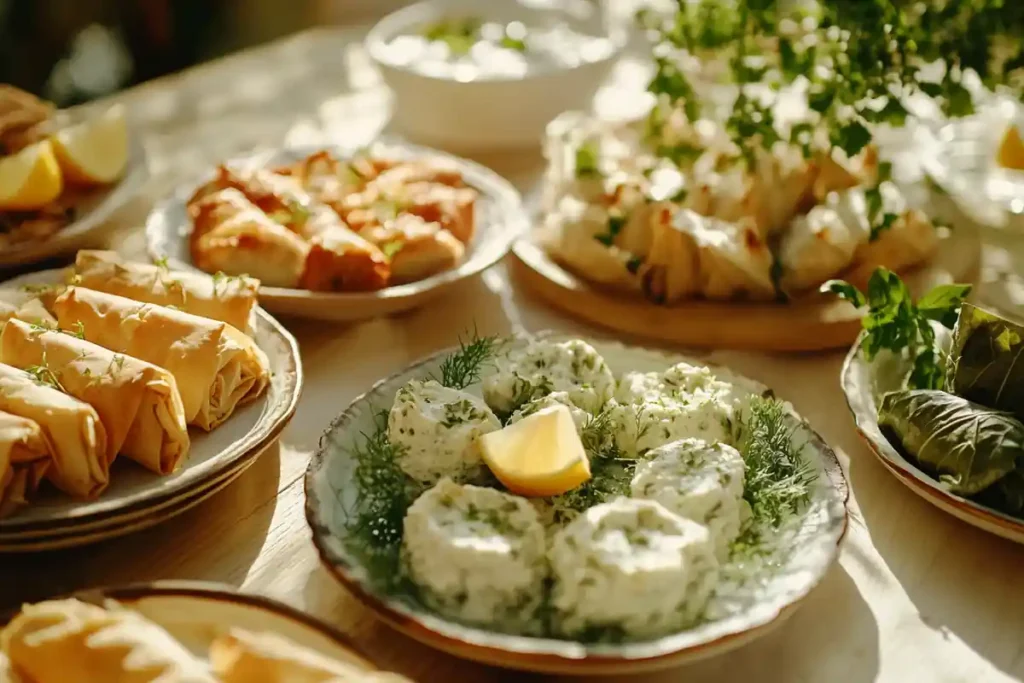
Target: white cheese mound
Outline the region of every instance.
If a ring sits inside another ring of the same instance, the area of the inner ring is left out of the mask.
[[[409,577],[420,587],[425,602],[438,612],[463,621],[493,626],[524,626],[530,622],[541,600],[547,571],[545,532],[533,507],[524,499],[489,488],[457,484],[448,479],[443,479],[409,506],[404,522],[403,555]]]
[[[683,396],[678,399],[667,397],[632,405],[623,405],[613,400],[607,408],[613,425],[612,432],[621,457],[632,458],[642,457],[651,450],[668,443],[688,438],[698,438],[711,442],[730,442],[732,438],[731,412],[713,397],[703,396],[697,397]]]
[[[558,342],[535,339],[524,346],[514,349],[506,356],[496,360],[494,372],[483,379],[483,395],[488,405],[498,413],[510,413],[527,401],[556,392],[566,392],[574,405],[592,414],[597,413],[611,396],[615,388],[615,379],[606,363],[593,347],[581,340]]]
[[[658,502],[621,498],[592,507],[554,535],[549,553],[554,583],[551,599],[560,632],[571,637],[603,629],[616,631],[629,638],[650,638],[685,628],[699,617],[713,590],[718,574],[718,567],[707,527],[669,512]]]
[[[632,497],[657,501],[670,511],[686,518],[705,525],[709,528],[718,559],[723,562],[728,558],[730,545],[739,534],[746,506],[742,499],[744,482],[745,464],[739,452],[731,446],[720,443],[711,445],[699,439],[686,439],[670,443],[650,451],[646,459],[637,464],[631,484]]]
[[[578,434],[582,431],[591,418],[589,414],[572,403],[567,392],[555,392],[531,401],[516,410],[509,418],[506,424],[511,425],[533,414],[545,409],[563,405],[568,407]]]
[[[465,392],[448,388],[432,380],[424,381],[410,380],[397,394],[388,419],[388,438],[398,450],[400,467],[411,477],[421,482],[432,483],[445,476],[458,480],[471,480],[482,472],[482,463],[476,440],[480,435],[501,429],[501,423],[481,398]]]

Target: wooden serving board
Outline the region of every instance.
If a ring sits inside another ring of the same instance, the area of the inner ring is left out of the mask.
[[[562,267],[528,236],[514,244],[512,273],[533,293],[553,306],[591,323],[631,335],[697,348],[769,351],[814,351],[848,347],[854,342],[861,328],[861,313],[848,303],[816,293],[787,303],[723,302],[700,300],[685,301],[670,305],[658,305],[636,295],[611,291],[590,283]],[[961,225],[943,237],[933,262],[903,276],[916,297],[938,284],[957,282],[976,283],[980,271],[981,245],[977,229],[971,225]]]

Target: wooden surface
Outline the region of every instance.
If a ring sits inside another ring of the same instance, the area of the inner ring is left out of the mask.
[[[843,353],[774,356],[721,351],[712,358],[771,386],[804,414],[840,455],[854,491],[851,526],[840,561],[789,622],[756,643],[726,656],[656,675],[612,680],[646,681],[810,683],[1003,682],[1024,678],[1024,548],[966,525],[921,500],[893,478],[859,442],[837,382]],[[226,490],[181,517],[137,535],[78,550],[23,557],[0,556],[0,607],[91,586],[170,578],[218,581],[282,600],[338,626],[383,666],[423,681],[560,681],[461,662],[414,643],[375,620],[319,566],[304,518],[302,476],[321,431],[347,403],[377,380],[419,357],[455,342],[459,333],[475,325],[484,333],[552,328],[583,333],[591,331],[548,309],[511,286],[502,265],[413,313],[352,326],[284,321],[299,339],[306,368],[306,390],[294,420],[275,447]],[[361,32],[318,31],[302,35],[141,87],[122,96],[148,137],[155,175],[145,196],[121,213],[110,241],[130,255],[143,252],[138,229],[150,204],[174,185],[215,161],[258,145],[313,141],[323,135],[366,141],[385,124],[388,99],[357,45]],[[1010,306],[1023,304],[1021,253],[1002,249],[1012,241],[1005,234],[992,236],[1001,245],[987,250],[983,301]],[[536,179],[540,160],[528,155],[484,160],[528,190]],[[616,77],[637,92],[642,86],[642,68],[625,62]],[[599,102],[623,102],[631,98],[605,93]]]

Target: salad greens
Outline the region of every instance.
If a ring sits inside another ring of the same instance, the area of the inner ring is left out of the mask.
[[[915,303],[909,290],[896,273],[884,268],[879,268],[870,276],[866,295],[850,283],[840,280],[831,280],[822,285],[821,291],[835,294],[858,308],[868,307],[868,311],[862,321],[866,334],[863,346],[864,357],[870,361],[883,349],[895,352],[907,351],[914,362],[909,381],[911,389],[940,389],[944,384],[943,353],[937,348],[935,331],[931,323],[936,322],[951,330],[956,323],[959,307],[971,289],[970,285],[955,284],[941,285],[933,289]]]

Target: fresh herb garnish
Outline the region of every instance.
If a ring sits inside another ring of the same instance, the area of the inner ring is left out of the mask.
[[[51,387],[63,391],[65,390],[60,381],[57,373],[51,369],[49,365],[46,351],[43,351],[39,365],[32,365],[25,368],[25,372],[32,376],[38,384]]]
[[[459,350],[445,358],[440,367],[441,376],[437,381],[446,387],[458,390],[463,389],[479,380],[482,366],[492,359],[497,351],[504,345],[505,340],[497,336],[479,337],[475,330],[471,339],[467,344],[460,339],[460,346]]]
[[[801,447],[793,442],[794,427],[790,423],[784,403],[772,398],[756,397],[751,402],[748,417],[739,421],[740,444],[738,448],[746,464],[744,498],[751,507],[753,528],[762,523],[776,528],[790,515],[798,513],[808,501],[815,474],[811,465],[799,455]]]
[[[391,260],[401,251],[404,246],[404,242],[397,239],[384,243],[380,248],[387,259]]]
[[[471,48],[479,39],[480,30],[482,23],[481,19],[470,17],[458,19],[449,19],[436,22],[425,27],[422,32],[422,36],[428,40],[444,42],[448,47],[451,54],[455,56],[463,56],[469,53]]]
[[[599,178],[601,175],[599,167],[599,149],[596,142],[592,141],[588,141],[581,144],[577,149],[575,153],[575,174],[577,178]]]
[[[159,268],[165,270],[169,270],[169,264],[167,256],[161,256],[153,259],[153,263]]]
[[[613,213],[609,215],[607,225],[608,229],[607,233],[603,233],[595,236],[595,239],[606,246],[612,246],[617,236],[626,225],[627,219],[622,215],[618,213]]]
[[[931,320],[951,329],[955,325],[960,305],[972,289],[970,285],[952,284],[936,286],[915,304],[909,290],[896,273],[879,267],[870,277],[866,296],[850,283],[840,280],[832,280],[822,285],[821,292],[834,294],[860,308],[867,306],[869,310],[862,320],[866,336],[862,347],[866,359],[870,361],[884,348],[893,352],[907,351],[913,360],[913,371],[909,378],[909,387],[919,389],[938,389],[942,387],[944,360],[936,346],[936,337]]]
[[[589,419],[580,432],[580,437],[588,457],[591,471],[591,478],[578,487],[553,498],[557,521],[570,521],[559,511],[568,511],[570,516],[617,497],[630,495],[630,486],[636,461],[622,456],[614,440],[615,423],[609,410],[604,410]]]
[[[84,340],[85,338],[85,329],[83,321],[78,321],[73,325],[73,329],[68,333],[79,339]]]

